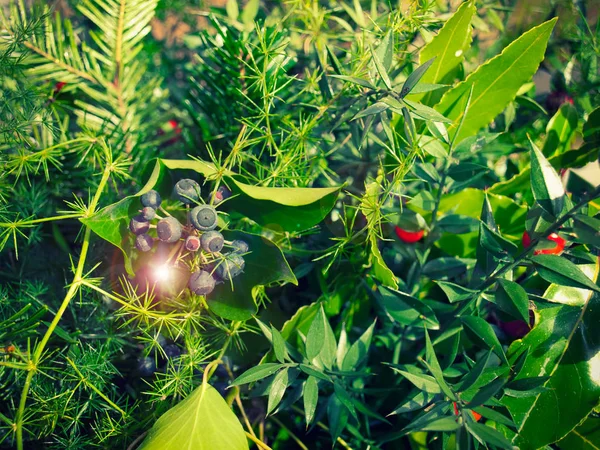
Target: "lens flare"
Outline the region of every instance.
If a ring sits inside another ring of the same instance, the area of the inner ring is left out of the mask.
[[[156,281],[163,282],[168,280],[171,276],[171,271],[169,266],[165,264],[156,268],[154,271],[154,274]]]

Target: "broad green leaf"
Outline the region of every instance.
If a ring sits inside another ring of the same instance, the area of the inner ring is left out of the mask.
[[[309,361],[314,361],[317,357],[327,368],[331,369],[336,355],[337,346],[335,337],[323,308],[322,304],[314,319],[308,332],[306,340],[306,354]]]
[[[451,82],[450,77],[455,70],[462,61],[465,53],[469,47],[472,39],[471,22],[472,17],[476,10],[474,2],[464,2],[456,12],[444,25],[439,32],[421,51],[419,56],[419,60],[421,64],[435,57],[433,64],[420,80],[423,83],[438,83]],[[423,103],[430,105],[432,103],[428,100]]]
[[[529,300],[526,292],[519,284],[509,280],[501,279],[498,282],[497,289],[495,295],[495,303],[500,309],[518,319],[522,319],[528,323],[529,321]]]
[[[308,375],[324,381],[333,382],[333,380],[319,368],[317,367],[312,367],[304,364],[300,364],[299,367],[302,371]]]
[[[574,106],[565,102],[550,120],[546,128],[546,138],[541,152],[548,158],[556,154],[562,154],[569,150],[577,129],[578,121],[577,112]]]
[[[469,402],[469,407],[472,408],[482,405],[491,400],[505,385],[508,380],[504,377],[500,377],[495,379],[491,382],[480,388],[475,394]]]
[[[418,118],[430,121],[438,122],[443,123],[454,123],[451,119],[440,113],[436,110],[430,107],[417,102],[411,101],[404,98],[404,102],[410,107],[410,112],[414,115],[418,116]]]
[[[502,236],[497,232],[491,229],[488,225],[483,222],[480,222],[479,233],[480,233],[479,242],[483,249],[498,258],[505,258],[517,252],[517,246]]]
[[[339,75],[332,74],[334,75],[329,75],[334,78],[335,78],[361,86],[370,89],[376,89],[376,87],[370,82],[361,78],[349,76]]]
[[[304,385],[303,392],[303,401],[305,416],[307,427],[311,424],[314,418],[319,396],[318,387],[318,381],[315,377],[309,376]]]
[[[580,424],[600,401],[600,335],[597,328],[600,321],[600,294],[587,290],[588,296],[583,305],[573,306],[549,302],[538,302],[534,327],[523,339],[515,341],[508,350],[508,356],[512,362],[528,350],[528,355],[516,380],[538,377],[551,377],[544,385],[545,389],[533,396],[516,398],[505,396],[501,401],[508,409],[518,427],[513,443],[523,450],[537,449],[561,440]]]
[[[427,71],[435,61],[435,57],[434,57],[423,63],[412,72],[408,77],[404,83],[400,93],[400,97],[402,98],[409,94],[419,82]]]
[[[469,90],[473,90],[472,97],[467,116],[456,138],[456,142],[473,135],[483,127],[489,124],[515,98],[520,87],[533,76],[544,56],[546,45],[557,19],[552,19],[528,31],[515,40],[498,55],[488,61],[471,74],[462,82],[445,93],[435,109],[453,121],[453,125],[449,130],[450,134],[454,136],[456,128],[461,121]]]
[[[327,188],[311,188],[265,187],[246,184],[232,178],[232,193],[241,195],[231,198],[223,204],[226,211],[234,211],[246,216],[267,228],[271,225],[275,229],[299,232],[312,227],[322,221],[331,210],[335,203],[341,187]]]
[[[564,205],[565,191],[560,177],[546,158],[533,142],[531,142],[531,185],[533,196],[539,205],[545,210],[556,217],[560,215]]]
[[[367,356],[373,334],[374,327],[376,322],[374,321],[361,336],[359,339],[354,342],[346,354],[341,365],[341,370],[346,371],[355,370],[358,366]]]
[[[555,284],[551,284],[547,289],[543,296],[544,299],[556,303],[573,306],[584,306],[589,297],[590,291],[587,289]],[[600,261],[598,261],[594,264],[577,264],[577,266],[585,276],[593,280],[597,280],[600,267]]]
[[[447,257],[443,257],[431,260],[426,263],[423,268],[422,273],[433,280],[436,280],[453,277],[464,273],[473,261],[459,258]]]
[[[251,29],[254,25],[254,21],[258,13],[260,5],[260,0],[249,0],[246,4],[241,14],[241,22],[245,25],[246,29]]]
[[[344,406],[336,395],[331,395],[328,401],[327,410],[327,415],[330,435],[334,443],[345,428],[349,418],[349,410]]]
[[[249,449],[248,442],[241,424],[236,416],[215,388],[207,384],[203,384],[185,399],[162,415],[156,422],[139,448],[141,450],[179,450],[191,448],[196,449],[214,449],[245,450]]]
[[[245,263],[244,272],[233,280],[233,288],[230,283],[224,283],[217,285],[213,291],[207,298],[207,302],[211,311],[225,319],[242,321],[249,320],[257,311],[257,306],[254,297],[254,287],[259,286],[266,286],[276,282],[289,282],[297,285],[297,280],[278,246],[264,237],[238,231],[224,233],[225,238],[230,240],[239,239],[246,241],[249,245],[250,249],[249,253],[244,256]]]
[[[578,266],[565,258],[557,255],[535,255],[530,258],[539,274],[543,278],[548,282],[577,288],[594,290],[600,293],[600,288],[587,276],[586,276]]]
[[[378,102],[357,113],[352,119],[353,120],[372,115],[381,113],[385,111],[389,108],[388,104],[382,102]]]
[[[251,368],[246,371],[241,375],[234,380],[231,385],[234,386],[250,383],[260,380],[269,376],[281,369],[284,365],[276,363],[266,363]]]
[[[470,339],[493,351],[496,355],[504,361],[507,362],[505,354],[499,341],[490,324],[480,317],[474,316],[466,316],[460,318]]]
[[[378,290],[380,295],[378,297],[387,315],[399,323],[406,325],[418,327],[425,327],[429,329],[439,329],[439,323],[432,309],[424,303],[413,297],[402,292],[385,287],[380,286]]]
[[[513,446],[505,436],[498,431],[488,426],[471,421],[467,421],[465,425],[471,434],[477,438],[482,444],[490,444],[495,447],[509,450],[513,450]]]
[[[574,429],[558,443],[559,448],[563,450],[596,450],[600,449],[600,418],[590,416],[580,425]]]

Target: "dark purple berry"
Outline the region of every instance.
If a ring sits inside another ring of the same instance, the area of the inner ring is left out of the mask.
[[[146,207],[150,207],[156,209],[160,206],[161,202],[161,197],[158,192],[154,190],[150,190],[144,194],[140,198],[142,205]]]
[[[150,207],[144,207],[141,211],[140,215],[144,220],[148,221],[152,220],[155,216],[156,215],[156,211],[154,208]]]
[[[192,209],[190,213],[190,219],[195,228],[201,231],[209,231],[215,229],[217,225],[217,213],[214,207],[210,205],[201,205]]]
[[[149,225],[150,225],[148,221],[144,220],[142,216],[135,216],[130,220],[129,227],[130,231],[135,234],[138,235],[145,233],[149,230]]]
[[[215,253],[221,251],[224,245],[224,240],[223,236],[220,232],[213,230],[214,231],[209,231],[203,234],[201,238],[201,244],[203,249],[207,252],[211,253]]]
[[[163,347],[163,349],[167,358],[173,358],[177,357],[181,355],[181,349],[178,345],[174,344],[169,344]]]
[[[193,203],[199,199],[200,193],[200,185],[196,181],[189,179],[182,179],[177,182],[174,187],[173,192],[173,196],[185,204],[189,204]]]
[[[181,237],[182,231],[182,227],[180,223],[176,218],[170,216],[160,220],[157,225],[157,232],[158,238],[162,241],[166,242],[171,243],[177,242]]]
[[[248,252],[249,251],[249,247],[247,243],[245,241],[241,240],[235,240],[231,243],[231,247],[232,247],[234,252],[243,254]]]
[[[231,280],[242,272],[245,266],[245,262],[243,258],[238,254],[230,254],[218,265],[215,272],[217,276],[220,280],[227,281]]]
[[[156,364],[153,358],[149,357],[144,357],[139,360],[137,368],[138,374],[143,377],[151,376],[156,370]]]
[[[189,251],[195,252],[199,250],[201,243],[201,239],[194,235],[191,235],[186,238],[185,244],[185,248]]]
[[[136,237],[136,244],[135,244],[137,249],[143,252],[147,252],[151,250],[153,246],[154,242],[153,238],[147,234],[143,233],[145,234],[141,234]]]
[[[206,295],[210,294],[213,290],[216,283],[214,278],[209,274],[211,273],[201,270],[196,272],[192,273],[188,283],[189,289],[193,292],[198,295]]]

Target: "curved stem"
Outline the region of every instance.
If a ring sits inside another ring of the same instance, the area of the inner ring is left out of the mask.
[[[64,313],[68,307],[72,298],[76,295],[83,280],[83,272],[89,248],[91,233],[91,228],[86,226],[85,232],[78,264],[76,268],[74,277],[60,307],[39,344],[37,345],[32,358],[28,362],[28,373],[21,394],[15,422],[16,427],[17,447],[18,450],[23,450],[23,422],[25,409],[28,395],[32,380],[36,373],[44,351],[52,335]],[[110,176],[111,170],[111,166],[109,165],[104,169],[102,177],[95,194],[89,206],[88,210],[92,214],[95,212],[101,196]]]

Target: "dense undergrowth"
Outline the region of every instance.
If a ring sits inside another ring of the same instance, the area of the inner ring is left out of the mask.
[[[468,1],[303,1],[200,4],[178,0],[76,0],[27,4],[19,0],[3,10],[0,44],[0,448],[257,449],[539,448],[588,449],[600,447],[599,177],[575,170],[598,160],[600,144],[599,10],[594,2]],[[194,179],[198,187],[172,196],[173,187],[180,179]],[[215,211],[215,220],[198,217],[199,211]]]

